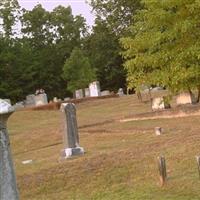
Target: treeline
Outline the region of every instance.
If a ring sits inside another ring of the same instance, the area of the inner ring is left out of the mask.
[[[71,8],[67,7],[59,6],[50,12],[46,10],[40,5],[35,6],[31,11],[20,8],[17,0],[1,0],[0,5],[0,92],[1,98],[10,98],[15,101],[21,100],[28,94],[33,93],[38,88],[43,88],[47,93],[50,99],[54,96],[61,98],[71,95],[75,89],[87,87],[88,83],[96,79],[100,81],[102,90],[107,89],[115,91],[122,87],[139,91],[142,85],[150,86],[161,86],[166,88],[174,94],[186,90],[191,93],[195,89],[199,90],[199,100],[200,98],[200,47],[199,12],[200,4],[198,1],[182,0],[173,1],[169,0],[162,1],[136,0],[91,0],[90,3],[96,16],[94,25],[91,30],[87,25],[85,19],[81,16],[73,16]]]
[[[88,83],[96,79],[100,81],[102,89],[109,89],[115,91],[121,87],[126,87],[126,79],[122,56],[120,55],[121,49],[119,42],[119,38],[127,34],[127,28],[131,23],[132,15],[139,6],[138,2],[126,1],[101,1],[92,1],[91,5],[96,16],[95,23],[91,31],[87,25],[86,20],[81,16],[73,16],[70,7],[57,6],[52,12],[46,10],[39,4],[29,11],[21,8],[17,0],[2,0],[0,4],[0,94],[1,98],[10,98],[14,101],[22,100],[27,94],[34,93],[36,89],[43,88],[47,93],[50,99],[55,96],[62,98],[72,94],[74,90],[83,87],[87,87]]]
[[[200,1],[182,0],[173,1],[169,0],[156,0],[152,1],[146,0],[142,0],[143,8],[137,11],[136,15],[134,17],[134,23],[131,24],[130,29],[130,34],[122,39],[121,40],[122,46],[126,49],[123,54],[126,61],[124,66],[127,71],[127,80],[129,88],[135,88],[136,90],[140,90],[141,85],[145,85],[149,86],[154,85],[162,86],[168,89],[171,93],[171,95],[187,91],[192,95],[194,91],[198,91],[198,96],[197,101],[200,101],[200,28],[199,24],[200,14],[199,10],[200,8]]]

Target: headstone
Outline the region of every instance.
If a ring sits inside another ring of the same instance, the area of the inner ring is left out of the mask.
[[[160,183],[162,187],[165,183],[167,178],[166,164],[165,157],[163,156],[159,156],[158,159],[158,166],[160,178]]]
[[[197,165],[198,169],[199,178],[200,180],[200,156],[196,156]]]
[[[35,99],[35,95],[31,94],[32,95],[27,95],[26,98],[25,102],[25,106],[35,106],[36,104]]]
[[[110,91],[109,90],[105,90],[101,92],[101,96],[106,96],[110,95]]]
[[[44,105],[48,104],[47,96],[46,93],[40,93],[42,94],[35,95],[35,100],[36,104],[35,102],[36,106]]]
[[[152,103],[152,110],[156,111],[157,110],[162,110],[167,108],[171,108],[169,107],[171,106],[164,101],[164,97],[156,97],[158,98],[153,98]]]
[[[70,97],[66,97],[65,99],[64,97],[64,101],[69,101],[70,99]]]
[[[16,110],[20,110],[24,108],[24,102],[17,102],[17,103],[13,105],[14,109]]]
[[[176,98],[176,101],[177,105],[191,104],[195,103],[195,97],[189,93],[186,92],[184,93],[179,94]]]
[[[90,96],[93,97],[97,97],[101,95],[100,88],[100,83],[98,81],[94,81],[96,82],[93,82],[89,84]]]
[[[80,155],[84,154],[84,150],[83,148],[79,146],[79,139],[77,122],[76,115],[76,108],[74,104],[72,103],[62,103],[61,106],[61,110],[64,115],[63,117],[65,121],[64,124],[64,150],[62,150],[62,157],[64,158],[68,158],[75,155]]]
[[[11,100],[9,99],[2,99],[5,101],[11,105]]]
[[[53,100],[53,102],[56,102],[54,103],[58,102],[58,98],[56,97],[54,97]]]
[[[3,200],[19,200],[19,197],[17,189],[15,174],[12,160],[9,137],[7,129],[7,121],[10,115],[14,112],[14,108],[4,100],[0,99],[0,199]]]
[[[116,93],[120,96],[124,96],[123,88],[119,88],[118,93]]]
[[[160,127],[155,127],[155,134],[158,136],[162,134],[163,134],[163,129]]]
[[[82,99],[84,96],[83,91],[84,90],[80,89],[75,91],[75,95],[76,99]]]
[[[89,88],[86,88],[84,89],[85,97],[90,97],[90,92]]]

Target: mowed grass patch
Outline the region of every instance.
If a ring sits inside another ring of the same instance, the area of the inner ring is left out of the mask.
[[[127,200],[131,199],[142,200],[179,200],[200,199],[200,183],[195,158],[195,156],[200,154],[200,116],[171,119],[166,119],[148,120],[120,123],[116,121],[112,123],[107,123],[84,128],[80,128],[80,143],[86,151],[86,155],[66,160],[60,160],[60,152],[63,147],[62,140],[62,135],[63,129],[60,111],[21,111],[13,114],[8,123],[14,162],[15,162],[17,178],[20,194],[22,200],[56,200],[108,200],[112,199],[119,200]],[[116,119],[135,112],[139,113],[150,111],[150,104],[139,103],[135,96],[131,96],[113,99],[98,100],[77,105],[77,114],[79,126],[96,124],[109,120]],[[168,178],[167,184],[162,188],[159,185],[159,179],[157,165],[157,157],[164,154],[167,162]],[[164,128],[165,135],[156,136],[154,132],[154,126],[160,126]],[[30,164],[24,165],[20,162],[31,159],[34,161]]]

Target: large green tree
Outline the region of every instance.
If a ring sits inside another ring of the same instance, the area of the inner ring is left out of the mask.
[[[83,53],[80,48],[75,48],[72,52],[70,58],[66,60],[66,62],[63,68],[63,77],[67,80],[68,84],[67,85],[67,89],[73,92],[78,89],[84,88],[88,87],[89,83],[95,80],[95,72],[93,68],[91,66],[89,60]]]
[[[127,60],[125,64],[125,68],[128,72],[127,80],[130,88],[138,87],[142,84],[150,85],[151,84],[166,86],[171,92],[176,93],[180,91],[189,90],[190,92],[194,88],[199,87],[200,79],[200,66],[199,68],[200,60],[200,38],[199,19],[200,15],[199,11],[200,5],[199,1],[187,0],[178,0],[174,1],[170,0],[143,0],[144,5],[144,9],[138,12],[135,18],[136,23],[130,27],[131,32],[130,36],[122,39],[122,44],[125,49],[124,56]]]

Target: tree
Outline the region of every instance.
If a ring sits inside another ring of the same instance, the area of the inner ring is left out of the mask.
[[[133,21],[133,17],[135,14],[137,10],[141,8],[140,0],[91,0],[90,3],[93,8],[93,10],[98,18],[105,21],[113,32],[114,32],[118,35],[124,34]]]
[[[2,29],[5,36],[5,37],[9,38],[14,35],[13,28],[16,22],[18,17],[19,17],[19,10],[20,8],[17,0],[1,0],[0,5],[0,18],[2,22]]]
[[[125,88],[126,82],[125,75],[126,73],[122,65],[123,61],[122,57],[119,53],[122,51],[121,47],[119,43],[119,38],[127,34],[127,27],[133,22],[132,18],[138,8],[139,9],[141,7],[140,0],[91,0],[90,3],[96,16],[95,24],[94,24],[92,33],[89,38],[87,38],[85,46],[87,54],[90,59],[91,63],[96,69],[97,75],[97,79],[100,81],[102,89],[108,89],[116,91],[123,86]]]
[[[67,85],[67,89],[72,92],[74,92],[76,89],[83,88],[87,87],[90,82],[95,80],[95,74],[94,70],[91,66],[88,59],[79,48],[75,48],[72,52],[70,58],[66,60],[66,62],[63,68],[63,77],[67,80],[68,84]]]
[[[97,79],[99,80],[101,84],[101,88],[104,90],[105,89],[113,90],[117,91],[117,90],[125,85],[125,72],[122,66],[123,61],[119,53],[121,50],[118,43],[118,39],[115,34],[108,27],[106,22],[100,20],[96,20],[96,24],[93,28],[93,33],[87,38],[86,39],[84,46],[84,50],[89,58],[92,66],[94,66],[96,70]]]
[[[75,45],[76,46],[81,46],[82,38],[86,29],[85,20],[83,17],[79,16],[74,17],[70,7],[59,6],[51,12],[47,11],[39,4],[30,11],[24,10],[22,18],[21,17],[22,23],[23,42],[29,43],[31,46],[32,54],[31,58],[32,62],[28,67],[30,67],[34,73],[34,86],[32,90],[39,88],[44,88],[50,98],[56,95],[57,96],[62,97],[66,95],[65,85],[68,83],[62,78],[62,69],[64,64],[66,60],[70,55]]]
[[[144,9],[138,12],[135,18],[135,23],[130,28],[131,32],[130,36],[121,39],[122,45],[125,48],[124,57],[126,59],[125,68],[128,72],[127,77],[129,88],[138,88],[143,84],[151,85],[151,84],[164,86],[173,93],[177,93],[181,91],[189,90],[190,91],[196,87],[200,88],[200,66],[199,68],[200,60],[200,42],[199,19],[200,15],[199,11],[200,5],[198,1],[186,0],[178,0],[174,1],[168,0],[152,0],[154,1],[144,0]]]

